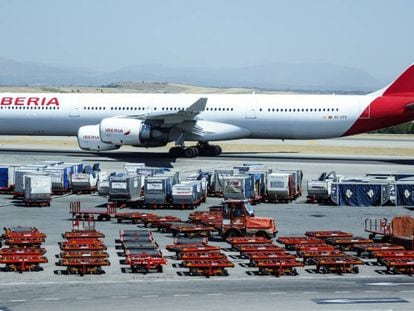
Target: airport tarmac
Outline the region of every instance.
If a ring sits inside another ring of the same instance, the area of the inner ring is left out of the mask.
[[[0,195],[0,226],[27,225],[35,226],[48,235],[46,242],[48,264],[44,265],[44,271],[19,274],[0,272],[0,310],[73,310],[77,309],[100,310],[160,310],[164,309],[181,310],[252,310],[288,309],[303,310],[412,310],[414,301],[414,280],[408,276],[383,274],[384,267],[371,264],[360,267],[360,274],[326,275],[317,273],[308,267],[298,269],[299,275],[279,277],[257,275],[254,268],[246,266],[247,261],[238,257],[236,252],[229,251],[229,245],[223,242],[210,242],[222,246],[229,257],[237,265],[229,270],[229,276],[208,278],[189,276],[173,257],[164,247],[174,241],[171,235],[154,232],[155,237],[169,261],[163,273],[136,274],[123,273],[115,243],[120,228],[134,229],[135,225],[119,224],[114,221],[97,223],[97,229],[105,233],[105,242],[109,249],[111,266],[105,268],[105,275],[78,276],[54,274],[62,268],[55,265],[59,251],[58,242],[62,241],[61,233],[71,229],[69,214],[69,201],[80,200],[83,208],[103,205],[107,199],[94,195],[68,195],[54,198],[50,208],[27,208],[19,205],[8,195]],[[144,162],[149,165],[167,166],[179,170],[184,176],[197,169],[227,168],[247,162],[265,162],[268,167],[288,169],[301,168],[304,173],[304,187],[307,180],[317,178],[322,172],[334,170],[339,174],[347,176],[360,176],[365,173],[380,171],[414,171],[414,156],[398,154],[373,156],[356,154],[352,156],[294,153],[257,153],[252,146],[250,152],[226,152],[218,158],[173,159],[158,151],[142,152],[125,151],[96,154],[79,151],[75,147],[62,149],[59,144],[45,146],[0,146],[2,162],[8,164],[26,164],[49,160],[62,160],[68,162],[101,163],[101,169],[121,171],[124,162]],[[301,235],[308,230],[341,230],[364,236],[364,220],[370,217],[391,219],[394,215],[413,214],[408,210],[398,207],[335,207],[305,203],[305,196],[290,204],[260,204],[255,207],[256,215],[276,218],[278,226],[279,235]],[[185,219],[191,211],[171,210],[157,210],[156,213],[163,215],[175,215]],[[202,210],[221,201],[217,198],[208,198],[206,203],[198,209]],[[395,142],[395,151],[408,142]],[[357,148],[360,142],[346,141],[353,148]],[[384,148],[393,145],[383,141]]]

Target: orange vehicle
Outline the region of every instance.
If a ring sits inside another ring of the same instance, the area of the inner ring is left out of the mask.
[[[273,238],[277,233],[275,220],[271,218],[257,217],[254,215],[254,211],[248,200],[225,200],[223,203],[223,218],[221,226],[219,229],[221,235],[225,238],[240,236],[260,236],[268,238]]]

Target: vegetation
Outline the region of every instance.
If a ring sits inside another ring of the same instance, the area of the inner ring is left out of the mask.
[[[375,131],[372,133],[391,134],[414,134],[414,123],[412,122],[408,122],[402,124]]]

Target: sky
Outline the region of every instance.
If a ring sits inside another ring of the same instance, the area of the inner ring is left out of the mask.
[[[21,61],[31,61],[104,71],[109,71],[136,64],[159,64],[171,66],[208,67],[239,67],[277,62],[302,63],[331,63],[360,69],[380,79],[390,80],[414,61],[414,1],[410,0],[257,0],[149,0],[145,1],[137,0],[0,0],[0,57]]]

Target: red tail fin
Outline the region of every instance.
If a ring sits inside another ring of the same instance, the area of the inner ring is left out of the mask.
[[[414,64],[413,64],[403,73],[387,88],[383,94],[383,96],[391,95],[396,96],[394,95],[403,96],[414,96]]]

